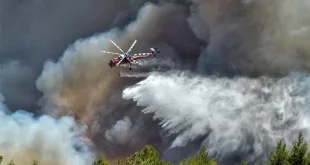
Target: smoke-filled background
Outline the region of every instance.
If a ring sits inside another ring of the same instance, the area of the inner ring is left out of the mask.
[[[0,118],[0,154],[4,155],[5,163],[13,159],[17,163],[29,164],[36,159],[41,165],[57,164],[64,165],[75,164],[88,165],[99,153],[103,153],[110,161],[127,156],[140,149],[146,144],[152,144],[160,153],[163,160],[176,163],[196,153],[202,145],[206,146],[212,156],[222,164],[231,164],[245,160],[249,163],[260,163],[267,160],[268,154],[274,148],[277,141],[282,139],[289,144],[301,130],[308,141],[310,118],[308,110],[310,91],[308,71],[310,67],[309,50],[310,33],[309,0],[220,0],[187,0],[179,1],[151,0],[96,0],[34,1],[0,0],[0,91],[1,95]],[[157,47],[162,52],[155,58],[141,60],[142,66],[129,71],[128,66],[111,69],[106,63],[115,56],[101,53],[101,50],[120,52],[109,40],[111,37],[125,52],[136,38],[138,42],[131,53],[148,52],[150,47]]]

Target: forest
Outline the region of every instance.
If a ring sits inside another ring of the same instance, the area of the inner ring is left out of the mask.
[[[268,162],[265,162],[264,165],[310,165],[310,154],[308,151],[308,144],[304,141],[304,137],[300,131],[298,136],[292,143],[290,147],[287,147],[287,145],[281,141],[277,142],[276,150],[271,152],[269,158]],[[156,149],[150,145],[145,145],[141,150],[136,152],[125,160],[118,160],[114,165],[174,165],[164,161],[160,159],[160,156]],[[217,165],[217,161],[209,157],[207,149],[205,147],[201,147],[200,151],[190,158],[184,160],[178,165]],[[105,158],[101,153],[98,158],[92,162],[92,165],[111,165],[111,163],[107,160]],[[8,165],[16,165],[12,159]],[[34,161],[32,165],[39,165],[40,162]],[[4,158],[0,155],[0,165]],[[246,162],[242,162],[241,165],[247,165]]]

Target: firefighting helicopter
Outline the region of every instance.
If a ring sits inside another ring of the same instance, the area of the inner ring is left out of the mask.
[[[116,66],[120,66],[120,65],[129,63],[130,67],[129,70],[133,69],[131,67],[131,66],[133,62],[136,64],[141,65],[137,60],[139,59],[148,58],[152,55],[157,56],[155,55],[161,52],[156,49],[158,48],[150,48],[151,52],[149,53],[143,53],[133,54],[129,54],[132,49],[136,43],[137,41],[136,39],[126,53],[114,42],[110,39],[110,41],[123,53],[110,52],[106,51],[102,51],[100,52],[111,54],[119,55],[118,57],[111,59],[108,63],[108,64],[110,67],[111,68]]]

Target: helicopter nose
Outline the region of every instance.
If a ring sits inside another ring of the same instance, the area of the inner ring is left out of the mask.
[[[111,60],[110,62],[109,60],[108,64],[112,69],[112,66],[113,62]]]

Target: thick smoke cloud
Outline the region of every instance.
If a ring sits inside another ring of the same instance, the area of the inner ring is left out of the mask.
[[[161,120],[161,125],[171,134],[176,136],[171,146],[172,148],[182,146],[188,147],[189,142],[194,141],[199,142],[203,136],[204,140],[201,144],[206,145],[212,156],[218,158],[221,163],[229,164],[243,160],[259,163],[267,159],[268,153],[281,138],[290,143],[298,131],[302,130],[307,136],[309,121],[305,111],[308,104],[308,80],[302,80],[300,75],[296,76],[290,76],[280,79],[272,79],[267,77],[251,79],[245,77],[270,75],[268,76],[276,76],[286,75],[295,70],[309,70],[309,48],[307,44],[309,39],[308,28],[309,18],[305,7],[309,5],[308,1],[237,1],[193,0],[196,6],[192,6],[192,14],[188,19],[191,26],[198,38],[208,41],[209,45],[200,57],[197,71],[203,73],[220,73],[226,76],[240,73],[246,76],[232,79],[216,77],[212,78],[206,78],[193,76],[194,72],[187,75],[183,73],[173,74],[151,74],[147,79],[124,91],[124,98],[136,101],[138,106],[146,107],[143,112],[153,114],[155,118]]]
[[[31,72],[27,72],[20,73],[24,80],[8,85],[5,84],[5,88],[12,89],[2,94],[7,98],[7,105],[13,110],[21,109],[32,110],[37,109],[36,100],[43,94],[36,90],[35,81],[36,77],[41,73],[44,62],[48,59],[56,59],[62,55],[68,45],[80,38],[87,37],[99,32],[104,32],[114,27],[122,27],[135,18],[137,10],[142,6],[145,0],[135,0],[131,1],[115,0],[93,0],[95,1],[71,0],[38,1],[32,0],[28,1],[10,0],[1,0],[0,5],[0,63],[6,65],[11,61],[18,61],[21,66],[28,67]],[[14,89],[21,89],[23,89],[18,92],[22,95],[28,95],[31,99],[26,99],[26,97],[22,100],[10,97],[15,94]],[[9,79],[4,81],[11,81],[9,76],[1,79]]]
[[[141,112],[153,114],[155,119],[160,120],[160,124],[167,130],[169,134],[177,135],[171,145],[172,148],[185,146],[192,141],[204,137],[202,144],[206,146],[210,154],[219,159],[220,163],[229,164],[245,160],[252,162],[260,163],[267,160],[268,153],[274,146],[278,140],[283,140],[287,143],[291,143],[300,130],[307,136],[309,132],[310,119],[307,112],[308,110],[310,95],[309,76],[297,74],[293,74],[287,77],[279,79],[273,79],[265,77],[257,79],[250,79],[245,77],[241,77],[232,79],[213,77],[202,77],[193,75],[193,73],[175,72],[162,74],[154,73],[144,80],[135,85],[124,90],[122,98],[131,99],[136,102],[138,106],[145,107]]]
[[[32,87],[36,77],[31,67],[25,66],[24,66],[18,61],[11,61],[7,63],[0,65],[0,90],[6,98],[6,104],[11,105],[10,107],[14,109],[21,107],[30,108],[26,106],[28,106],[30,102],[36,102],[37,99],[32,92],[37,89],[34,87]],[[15,101],[18,100],[18,102]]]
[[[149,52],[150,47],[157,47],[163,52],[172,52],[168,55],[158,55],[158,60],[142,61],[142,64],[157,64],[157,66],[167,66],[167,62],[174,60],[180,60],[180,57],[195,57],[199,53],[180,55],[174,45],[181,46],[190,42],[195,46],[188,47],[191,49],[196,49],[200,51],[200,41],[195,38],[194,33],[190,30],[186,20],[186,11],[182,6],[170,3],[165,3],[157,5],[148,2],[139,12],[136,20],[127,26],[122,30],[116,28],[105,33],[97,34],[85,39],[81,39],[77,41],[68,48],[57,63],[50,61],[46,62],[41,75],[37,81],[37,87],[45,96],[39,101],[45,112],[53,116],[58,117],[64,115],[70,115],[75,117],[80,122],[88,124],[94,129],[89,131],[89,136],[98,139],[99,144],[108,129],[125,115],[130,115],[130,119],[136,121],[132,127],[137,131],[135,135],[134,141],[126,151],[132,151],[141,147],[146,143],[158,144],[161,140],[158,127],[154,121],[148,122],[152,118],[144,118],[134,104],[124,102],[121,98],[121,91],[124,86],[137,82],[137,80],[126,79],[126,81],[122,81],[118,75],[120,69],[116,68],[111,69],[106,63],[115,56],[101,53],[101,49],[116,52],[120,52],[109,40],[111,37],[125,52],[136,38],[138,41],[132,52]],[[116,155],[125,150],[118,146],[127,146],[116,141],[108,141],[102,143],[102,147],[97,150],[102,150],[111,157]],[[184,39],[180,41],[171,42],[171,36],[175,36],[180,33],[184,33]],[[170,35],[167,35],[167,30],[175,28],[178,27],[176,31],[169,31]],[[153,68],[146,65],[146,68],[152,69]],[[163,57],[168,60],[164,62]],[[115,145],[111,147],[110,142]],[[113,101],[108,100],[113,98]],[[136,70],[132,72],[140,71]]]
[[[283,0],[285,1],[271,1],[267,0],[253,1],[242,1],[226,0],[222,1],[210,0],[192,0],[197,5],[193,9],[193,15],[190,20],[193,22],[198,19],[203,20],[203,23],[197,24],[191,24],[197,34],[210,37],[210,44],[203,55],[201,56],[198,70],[203,72],[212,73],[216,72],[234,74],[239,73],[254,76],[265,74],[276,75],[281,75],[286,74],[292,70],[309,70],[309,56],[310,50],[306,43],[309,43],[310,34],[308,30],[309,24],[309,1],[305,0],[297,1]],[[204,29],[208,30],[208,34]]]
[[[69,117],[62,117],[61,119],[57,120],[45,115],[35,119],[32,114],[25,111],[19,111],[12,113],[3,104],[4,99],[1,94],[0,114],[0,122],[1,126],[0,131],[0,154],[4,156],[4,164],[8,164],[13,159],[15,164],[32,164],[35,159],[38,163],[44,165],[55,165],[53,164],[69,165],[73,164],[80,165],[90,165],[95,156],[90,151],[88,146],[89,141],[81,135],[86,130],[85,126],[76,125],[73,118]]]
[[[165,148],[169,147],[170,142],[169,139],[165,138],[158,123],[153,121],[151,117],[138,112],[137,114],[137,110],[133,110],[127,109],[131,111],[130,113],[123,112],[127,116],[117,121],[114,120],[118,118],[114,113],[108,114],[109,117],[114,116],[113,122],[107,123],[107,116],[102,116],[103,119],[99,120],[99,129],[93,129],[92,132],[95,136],[94,139],[100,147],[99,148],[100,151],[105,153],[110,160],[113,160],[118,158],[122,158],[126,157],[140,149],[146,144],[150,144],[157,148],[161,152],[163,152]],[[136,112],[136,114],[131,113]]]
[[[96,110],[96,104],[100,104],[107,96],[108,90],[119,87],[124,83],[119,81],[118,68],[110,69],[107,63],[109,60],[116,56],[101,53],[100,50],[107,50],[116,52],[120,51],[108,40],[111,38],[123,48],[129,47],[135,39],[142,42],[137,44],[133,51],[142,50],[148,50],[152,43],[156,43],[156,42],[162,33],[163,29],[155,27],[155,24],[159,23],[160,18],[169,17],[173,11],[178,9],[172,5],[161,8],[151,4],[142,9],[140,16],[137,21],[131,24],[123,32],[117,29],[82,40],[77,41],[67,49],[63,56],[60,58],[59,62],[55,63],[50,61],[45,64],[43,72],[37,81],[37,88],[44,93],[44,96],[48,102],[46,106],[56,106],[56,109],[66,111],[78,111],[78,118],[84,117],[92,111]],[[152,33],[147,32],[152,31]]]
[[[48,58],[54,57],[55,58],[59,57],[69,44],[81,37],[85,37],[91,35],[96,32],[103,32],[119,24],[128,23],[129,19],[126,20],[118,18],[125,13],[128,17],[132,17],[136,11],[132,11],[132,9],[136,10],[139,6],[143,5],[143,0],[127,1],[113,0],[98,0],[90,2],[88,1],[74,1],[70,0],[60,1],[39,1],[41,2],[33,1],[21,2],[16,0],[10,1],[4,0],[1,4],[1,28],[2,32],[1,45],[2,59],[8,58],[8,54],[10,54],[10,58],[14,57],[35,65],[40,65]],[[12,47],[19,49],[12,49]]]
[[[123,120],[119,120],[111,129],[111,130],[106,131],[106,132],[105,136],[107,140],[117,142],[115,143],[124,144],[122,145],[126,144],[131,143],[127,141],[130,140],[134,139],[134,133],[131,129],[133,125],[129,117],[125,116]]]
[[[21,109],[34,110],[38,98],[43,94],[38,104],[43,110],[39,113],[45,113],[60,120],[53,119],[46,116],[38,119],[43,126],[46,121],[63,121],[62,116],[72,116],[79,123],[88,125],[89,129],[83,135],[89,137],[96,145],[95,152],[104,152],[108,158],[113,159],[118,156],[125,156],[139,149],[145,144],[152,144],[166,157],[177,162],[189,154],[194,154],[201,144],[206,145],[214,157],[221,158],[222,163],[243,160],[259,162],[267,157],[266,153],[273,148],[276,141],[281,138],[288,142],[295,138],[293,133],[303,129],[307,136],[308,119],[305,112],[308,96],[307,80],[300,79],[300,75],[278,79],[264,78],[250,79],[246,77],[266,75],[278,76],[286,74],[294,70],[309,70],[308,56],[310,51],[307,45],[310,35],[308,28],[310,20],[308,12],[309,2],[305,0],[295,1],[241,0],[198,0],[171,2],[162,1],[144,4],[145,0],[124,1],[120,0],[70,1],[30,1],[26,2],[2,0],[0,4],[0,43],[1,77],[0,90],[7,99],[6,104],[13,110]],[[149,47],[157,47],[163,52],[154,59],[140,61],[143,66],[128,72],[126,66],[120,70],[116,68],[110,69],[106,63],[115,56],[103,54],[99,50],[105,50],[119,52],[109,41],[110,37],[126,51],[135,39],[139,40],[132,52],[140,52],[149,51]],[[218,77],[212,78],[202,77],[193,73],[144,73],[154,70],[166,71],[172,69],[182,70],[196,68],[199,73],[221,73],[227,75],[242,73],[245,77],[230,79]],[[75,157],[57,157],[58,164],[63,164],[67,161],[76,161]],[[135,86],[126,89],[123,94],[127,100],[122,99],[122,89],[134,84],[143,77],[149,77]],[[36,120],[25,114],[25,118],[30,119],[26,130],[35,130],[32,126]],[[43,155],[33,157],[40,161],[46,161]],[[19,153],[14,151],[9,157],[19,157]],[[142,107],[148,108],[143,112],[153,112],[146,115],[141,112]],[[63,126],[55,124],[49,127],[56,128]],[[81,154],[89,159],[88,152]],[[138,101],[137,107],[130,99]],[[126,77],[118,77],[119,71]],[[159,119],[154,122],[153,115]],[[75,124],[71,120],[70,127]],[[166,152],[170,145],[172,148]],[[77,134],[71,133],[72,137]]]

